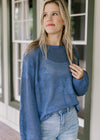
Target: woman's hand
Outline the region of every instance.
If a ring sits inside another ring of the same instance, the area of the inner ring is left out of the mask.
[[[83,77],[84,73],[83,69],[79,66],[75,64],[70,64],[72,65],[69,65],[71,73],[72,71],[72,76],[76,78],[77,79],[81,79]]]

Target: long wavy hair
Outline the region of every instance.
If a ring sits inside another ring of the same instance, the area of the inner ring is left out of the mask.
[[[60,10],[61,15],[64,22],[63,30],[62,32],[61,43],[65,46],[67,55],[70,63],[71,65],[73,57],[72,52],[72,48],[71,33],[71,29],[70,18],[67,7],[67,3],[63,0],[44,0],[42,9],[41,18],[41,30],[39,38],[38,38],[28,45],[27,49],[26,50],[26,54],[30,52],[31,50],[36,49],[40,46],[40,49],[44,52],[45,56],[46,59],[47,57],[47,49],[46,45],[47,33],[44,28],[43,23],[43,12],[46,5],[46,4],[50,3],[54,3],[58,5]]]

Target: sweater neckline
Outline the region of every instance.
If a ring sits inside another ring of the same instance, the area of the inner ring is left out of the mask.
[[[61,48],[65,46],[63,45],[47,45],[49,44],[45,45],[50,48]]]

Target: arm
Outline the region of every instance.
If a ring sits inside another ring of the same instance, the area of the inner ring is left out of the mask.
[[[82,78],[81,79],[77,79],[73,77],[73,85],[76,92],[78,96],[82,96],[88,91],[89,81],[88,73],[84,70],[84,73]]]
[[[74,64],[69,65],[70,69],[72,73],[73,79],[72,78],[73,82],[73,86],[75,90],[77,95],[80,96],[82,96],[87,92],[89,84],[89,80],[88,73],[79,66],[78,67],[79,63],[79,59],[78,54],[75,48],[74,47],[73,52],[74,55],[77,59],[77,64],[78,65]],[[75,61],[72,62],[75,63]]]
[[[23,63],[22,73],[21,84],[21,97],[20,106],[21,104],[20,109],[20,130],[21,140],[41,140],[40,125],[39,115],[38,113],[37,104],[35,96],[35,80],[34,76],[35,78],[34,72],[35,74],[35,66],[33,61],[30,57],[26,56],[24,56]]]

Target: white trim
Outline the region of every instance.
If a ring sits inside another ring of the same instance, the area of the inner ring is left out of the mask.
[[[87,43],[88,42],[84,41],[79,40],[81,41],[77,40],[76,40],[71,42],[73,43],[71,44],[76,45],[87,45]]]
[[[21,27],[22,39],[23,41],[24,39],[24,32],[23,34],[24,28],[24,22],[22,22]],[[22,1],[22,15],[21,19],[24,20],[24,1]]]
[[[23,61],[19,59],[16,61],[21,62]]]
[[[88,18],[88,0],[86,0],[86,15],[85,20],[86,18],[85,23],[85,39],[87,45],[87,30]]]
[[[21,77],[16,78],[19,80],[21,80]]]
[[[23,22],[33,21],[33,19],[23,19],[21,20],[15,20],[14,23],[18,23]]]
[[[68,5],[69,15],[71,15],[71,0],[68,0]]]
[[[19,3],[27,0],[17,0],[13,2],[15,3]]]
[[[0,97],[2,94],[2,87],[0,87]]]
[[[87,14],[85,13],[82,13],[78,14],[72,14],[69,16],[73,17],[80,16],[85,16]]]
[[[13,43],[28,43],[26,44],[33,42],[33,40],[13,40]]]
[[[84,119],[80,118],[78,118],[79,120],[79,126],[83,128],[84,128]]]
[[[12,40],[14,40],[14,17],[15,19],[14,14],[15,16],[14,12],[15,6],[13,1],[15,0],[12,0],[12,18],[13,16],[12,21],[12,29],[13,27],[12,32]]]

